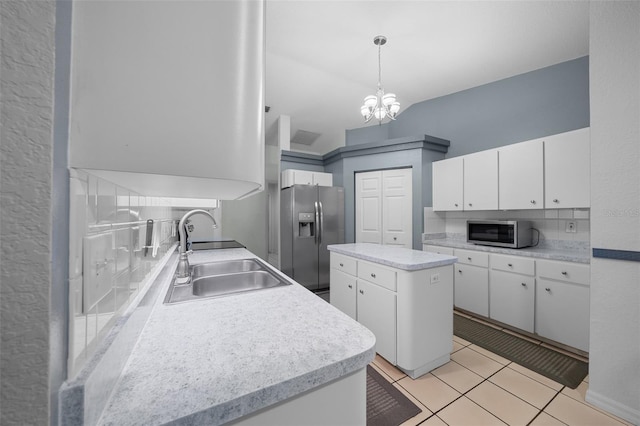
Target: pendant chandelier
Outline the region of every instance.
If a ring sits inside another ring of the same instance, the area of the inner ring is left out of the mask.
[[[385,44],[388,39],[384,36],[376,36],[374,39],[374,44],[378,46],[378,82],[376,94],[368,96],[364,99],[364,103],[361,107],[361,113],[366,123],[370,121],[374,116],[381,124],[385,116],[394,121],[401,105],[396,100],[395,94],[391,93],[385,93],[381,83],[381,62],[380,58],[381,46]]]

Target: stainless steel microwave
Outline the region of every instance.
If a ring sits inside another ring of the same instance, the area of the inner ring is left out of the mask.
[[[467,220],[467,242],[480,245],[494,246],[512,248],[520,248],[527,247],[532,245],[532,225],[530,221],[485,220]]]

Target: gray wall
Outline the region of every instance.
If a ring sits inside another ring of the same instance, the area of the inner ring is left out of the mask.
[[[393,138],[423,134],[431,135],[449,140],[451,144],[447,157],[452,157],[589,126],[589,57],[580,58],[441,97],[414,104],[401,113],[396,120],[387,124],[389,132],[384,136],[384,126],[372,126],[346,131],[346,144],[351,145],[378,140],[382,136]]]
[[[370,125],[365,127],[348,130],[346,130],[345,145],[350,146],[359,144],[386,140],[392,138],[389,133],[389,123]]]
[[[268,213],[269,209],[268,202],[268,191],[265,190],[241,200],[225,200],[221,202],[221,208],[222,222],[221,227],[222,234],[225,239],[234,239],[245,245],[247,249],[267,262],[268,259]]]

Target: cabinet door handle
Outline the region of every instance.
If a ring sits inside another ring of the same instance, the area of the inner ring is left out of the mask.
[[[514,266],[510,263],[508,263],[509,268],[510,267],[512,267]]]
[[[453,205],[456,207],[458,207],[458,204],[456,203]]]
[[[532,204],[536,204],[536,201],[535,200],[531,200],[530,203]]]
[[[462,274],[462,270],[458,270],[459,273]]]
[[[555,203],[559,203],[559,200],[557,199],[553,199],[554,204]]]
[[[340,263],[340,266],[342,267],[345,265],[342,263]]]
[[[360,294],[364,294],[364,292],[362,289],[360,290],[359,291]]]
[[[372,278],[376,278],[376,275],[373,273],[370,274]]]
[[[397,239],[397,237],[393,237],[393,240],[396,241]]]
[[[520,284],[524,287],[527,287],[526,283],[523,282],[523,283]]]
[[[468,257],[468,260],[470,261],[473,259],[470,257]]]
[[[472,205],[472,203],[467,204],[471,207]]]
[[[568,275],[567,271],[563,271],[560,273],[564,276],[567,276]]]
[[[545,288],[545,291],[549,292],[552,290],[549,288]]]

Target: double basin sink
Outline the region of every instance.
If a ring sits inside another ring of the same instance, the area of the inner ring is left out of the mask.
[[[219,297],[228,295],[277,287],[292,284],[276,274],[260,260],[254,258],[212,262],[193,265],[190,267],[191,281],[186,284],[179,284],[174,277],[164,301],[165,304],[170,304],[205,298]]]

